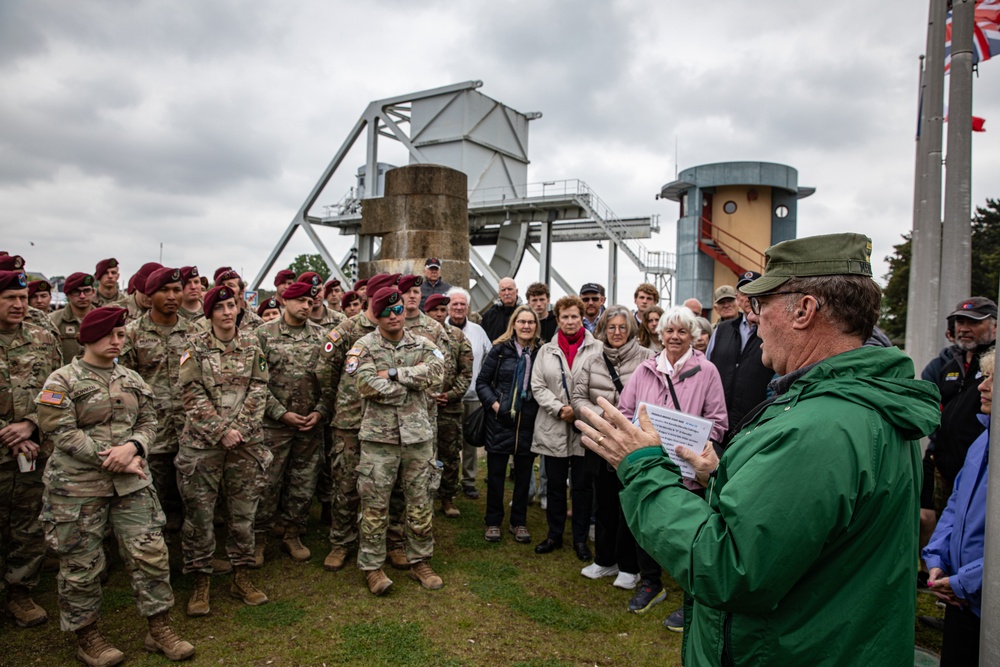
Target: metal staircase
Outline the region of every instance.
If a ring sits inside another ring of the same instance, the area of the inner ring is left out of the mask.
[[[715,225],[706,218],[702,217],[701,222],[698,246],[701,251],[723,264],[737,275],[750,271],[762,272],[765,264],[765,257],[763,253],[749,245],[727,231]]]

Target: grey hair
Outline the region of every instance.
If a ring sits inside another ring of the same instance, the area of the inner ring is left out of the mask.
[[[700,329],[696,317],[691,310],[683,306],[673,306],[664,312],[660,318],[656,330],[659,336],[667,326],[675,326],[679,325],[688,330],[695,337]]]
[[[992,373],[995,363],[995,356],[996,346],[994,345],[980,355],[979,363],[980,371],[984,372],[988,371]]]
[[[712,325],[706,318],[702,317],[696,317],[696,321],[700,330],[700,333],[706,333],[711,334],[712,330]]]
[[[471,308],[471,297],[468,291],[462,288],[457,286],[453,286],[446,292],[445,296],[450,298],[455,295],[462,295],[465,297],[467,304],[468,302]]]
[[[624,316],[627,329],[627,341],[632,339],[638,334],[638,325],[630,310],[626,306],[620,305],[613,305],[606,308],[599,319],[594,332],[594,337],[603,342],[607,343],[607,337],[606,330],[607,324],[613,317]]]

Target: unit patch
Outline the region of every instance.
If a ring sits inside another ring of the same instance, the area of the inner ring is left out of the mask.
[[[438,349],[433,349],[433,354],[440,360],[444,360],[444,356],[442,352]]]
[[[327,342],[324,347],[324,351],[328,353],[332,352],[334,348],[334,346],[333,342]]]
[[[345,372],[349,374],[353,374],[357,370],[359,363],[359,358],[356,356],[350,356],[346,361],[345,368]]]
[[[267,365],[265,357],[261,354],[258,358],[258,367],[262,372],[267,370]]]

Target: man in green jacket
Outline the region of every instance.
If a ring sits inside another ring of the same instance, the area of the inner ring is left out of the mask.
[[[912,582],[915,578],[921,468],[918,438],[933,431],[939,422],[938,393],[932,384],[913,379],[913,363],[896,348],[861,347],[878,319],[881,293],[871,278],[871,241],[860,234],[836,234],[783,242],[768,249],[765,276],[739,289],[751,298],[752,319],[762,340],[763,363],[777,372],[772,397],[747,414],[720,462],[709,447],[701,455],[679,445],[678,453],[695,466],[698,481],[708,488],[705,501],[685,490],[678,467],[664,453],[657,433],[642,410],[637,428],[604,402],[605,418],[584,410],[596,430],[579,421],[585,443],[614,465],[625,488],[621,493],[622,510],[636,538],[694,599],[683,657],[685,665],[911,665],[913,660],[915,601]]]

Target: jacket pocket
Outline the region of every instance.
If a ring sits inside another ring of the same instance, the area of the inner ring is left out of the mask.
[[[83,546],[85,538],[80,526],[81,505],[77,503],[53,503],[50,499],[46,498],[39,518],[43,525],[45,539],[47,546],[60,556],[80,551]]]

